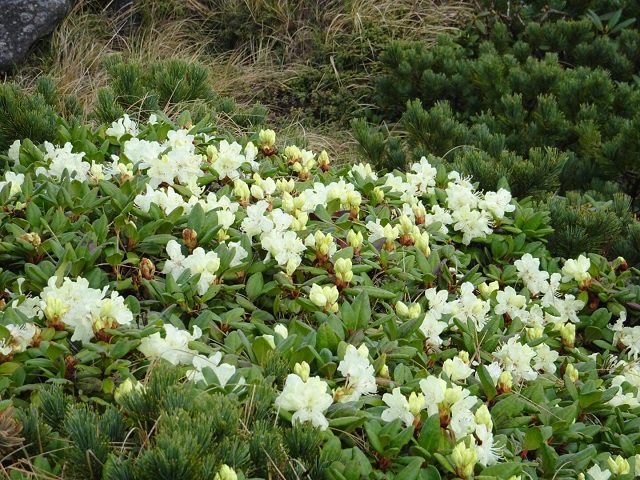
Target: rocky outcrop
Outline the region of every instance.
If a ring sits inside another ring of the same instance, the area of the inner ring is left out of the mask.
[[[52,32],[57,25],[65,16],[69,10],[71,4],[71,0],[0,0],[0,71],[8,71],[16,64],[22,61],[30,48],[38,39]]]

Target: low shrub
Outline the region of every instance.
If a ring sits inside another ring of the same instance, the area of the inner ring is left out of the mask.
[[[56,135],[64,145],[18,141],[8,151],[0,193],[0,288],[0,391],[2,467],[13,480],[46,476],[66,478],[347,478],[572,478],[613,474],[626,479],[638,472],[640,398],[638,394],[638,272],[621,259],[611,262],[595,254],[569,259],[552,257],[544,244],[552,233],[550,214],[527,199],[514,200],[503,181],[497,190],[480,192],[464,177],[424,158],[412,164],[408,173],[379,174],[367,164],[334,167],[328,155],[280,143],[271,129],[235,139],[204,119],[195,125],[187,112],[174,122],[158,114],[139,124],[128,117],[97,128],[62,125]]]

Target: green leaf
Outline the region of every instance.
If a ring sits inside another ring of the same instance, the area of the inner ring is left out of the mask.
[[[417,458],[413,460],[400,471],[397,473],[396,478],[403,480],[417,480],[420,476],[421,469],[423,461],[423,458]]]
[[[477,370],[480,381],[488,400],[491,401],[494,399],[497,394],[497,391],[489,372],[485,365],[480,364]]]
[[[257,299],[260,295],[264,286],[264,281],[263,276],[261,272],[257,272],[252,275],[248,278],[246,285],[246,292],[248,297],[253,300]]]
[[[351,295],[358,295],[362,293],[367,293],[369,297],[386,300],[391,300],[396,298],[397,294],[381,288],[369,286],[360,286],[358,287],[345,288],[344,292]]]
[[[440,418],[438,414],[433,414],[424,423],[420,432],[419,445],[425,450],[430,453],[437,451],[440,442],[441,434]]]
[[[541,431],[539,427],[533,427],[526,430],[524,441],[524,445],[525,449],[532,451],[537,449],[544,443],[544,439]]]
[[[480,476],[495,477],[501,479],[507,479],[520,473],[522,469],[522,464],[515,462],[509,462],[505,463],[501,463],[487,467],[480,474]]]
[[[356,317],[357,321],[357,329],[365,329],[369,324],[371,320],[371,308],[368,295],[366,291],[363,291],[357,296],[352,305],[353,311]]]

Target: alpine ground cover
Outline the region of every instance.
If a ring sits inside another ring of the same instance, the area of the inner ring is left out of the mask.
[[[336,168],[328,155],[281,143],[274,131],[265,129],[236,138],[222,135],[205,119],[195,125],[187,112],[175,122],[158,115],[141,125],[127,117],[101,127],[61,124],[55,144],[36,145],[28,139],[12,144],[4,161],[0,255],[3,293],[0,370],[2,468],[9,478],[347,478],[635,478],[640,434],[638,291],[636,271],[621,258],[611,262],[595,254],[572,259],[552,258],[544,244],[551,231],[548,212],[534,209],[530,200],[513,199],[505,182],[495,191],[479,191],[470,179],[420,158],[408,171],[380,175],[366,163]]]
[[[471,177],[462,163],[444,164],[437,141],[418,151],[359,122],[363,146],[393,161],[385,170],[340,155],[341,131],[333,129],[331,142],[300,143],[293,135],[264,128],[266,110],[252,105],[256,95],[274,102],[276,124],[288,124],[282,112],[300,110],[323,122],[358,103],[357,113],[373,107],[363,104],[379,46],[390,37],[430,41],[435,30],[423,15],[408,28],[407,2],[372,11],[373,2],[328,3],[325,13],[305,7],[302,2],[140,2],[135,16],[107,18],[95,3],[83,2],[53,37],[51,53],[41,44],[42,64],[24,68],[0,93],[2,160],[0,188],[0,467],[9,479],[235,479],[240,478],[413,479],[636,478],[640,468],[639,293],[630,200],[610,184],[542,202],[522,189],[555,190],[561,177],[531,173],[531,163],[556,171],[568,154],[537,150],[526,159],[508,155],[503,159],[526,180],[488,167]],[[521,35],[523,20],[547,21],[536,3],[492,2],[493,14],[478,16],[475,28],[491,28],[498,16],[512,35]],[[557,21],[561,8],[580,16],[594,5],[550,4],[548,19]],[[463,10],[443,7],[438,22],[447,30]],[[200,35],[206,22],[212,27],[213,43]],[[315,53],[304,68],[290,61]],[[34,83],[31,68],[51,74]],[[218,58],[214,42],[233,50]],[[610,258],[587,253],[595,245]],[[341,74],[354,68],[353,84]],[[359,42],[371,42],[372,58]],[[611,45],[603,38],[589,48]]]

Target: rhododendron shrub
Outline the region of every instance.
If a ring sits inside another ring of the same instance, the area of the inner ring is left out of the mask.
[[[122,409],[147,436],[159,435],[146,420],[156,410],[144,387],[154,369],[178,369],[174,387],[227,398],[245,412],[246,446],[254,466],[241,462],[244,447],[209,453],[216,477],[312,475],[316,478],[578,478],[631,478],[640,471],[640,385],[637,271],[620,259],[610,263],[595,254],[574,259],[551,258],[545,246],[549,215],[511,197],[506,182],[495,192],[479,191],[471,179],[432,165],[423,156],[407,172],[375,172],[368,164],[334,166],[326,152],[317,153],[294,145],[280,145],[275,131],[263,130],[238,139],[225,136],[205,122],[192,126],[187,113],[175,124],[164,118],[138,124],[126,117],[110,126],[61,128],[59,144],[35,145],[26,139],[13,145],[6,156],[0,194],[0,286],[3,290],[0,319],[0,407],[21,407],[25,430],[30,436],[29,404],[48,383],[61,385],[66,393],[96,409]],[[148,461],[106,446],[105,476]],[[275,444],[268,461],[248,438]],[[61,465],[74,459],[44,452]],[[270,427],[248,419],[257,413]],[[6,458],[18,461],[23,453],[17,450]],[[304,443],[316,456],[302,454]]]

